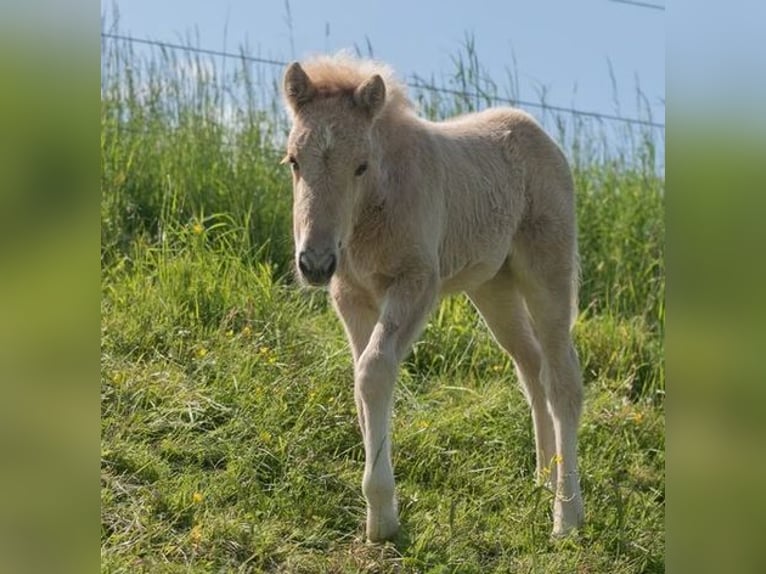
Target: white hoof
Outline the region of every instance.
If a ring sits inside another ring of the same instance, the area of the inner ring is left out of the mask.
[[[584,524],[584,511],[581,497],[577,497],[571,500],[562,501],[558,500],[554,502],[554,520],[552,536],[557,538],[566,536]]]
[[[381,513],[374,515],[368,511],[366,527],[366,536],[369,541],[375,543],[388,541],[394,538],[399,530],[399,523],[395,509],[393,513]]]

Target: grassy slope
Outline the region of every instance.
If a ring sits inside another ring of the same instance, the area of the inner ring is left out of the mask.
[[[577,171],[583,278],[576,338],[585,373],[587,400],[581,431],[581,469],[588,524],[576,539],[550,541],[550,493],[533,485],[533,442],[529,414],[507,358],[496,347],[470,305],[462,297],[444,301],[403,370],[398,383],[394,425],[394,457],[404,529],[398,543],[374,547],[363,542],[364,503],[360,490],[363,454],[354,408],[350,359],[341,330],[322,293],[299,291],[286,277],[290,259],[289,182],[269,144],[271,118],[249,107],[235,131],[209,118],[219,95],[214,82],[195,80],[194,90],[151,89],[140,98],[138,88],[109,91],[118,85],[186,85],[166,60],[153,60],[156,70],[139,79],[126,76],[130,54],[110,52],[102,101],[102,563],[103,572],[243,571],[328,572],[389,571],[422,572],[664,572],[664,381],[662,342],[664,282],[662,181],[644,170],[632,170],[619,163],[583,163]]]

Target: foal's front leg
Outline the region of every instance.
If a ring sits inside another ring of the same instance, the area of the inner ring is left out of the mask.
[[[336,278],[332,282],[330,288],[331,299],[336,312],[341,319],[343,323],[352,353],[355,377],[358,375],[359,359],[369,342],[373,330],[380,314],[380,310],[370,295]],[[366,426],[363,409],[359,396],[355,396],[357,411],[361,433],[364,437]]]
[[[410,349],[437,297],[436,279],[429,277],[398,279],[385,296],[380,316],[373,330],[368,343],[358,360],[355,372],[355,394],[358,406],[361,410],[360,421],[364,426],[365,467],[362,485],[363,492],[367,502],[367,518],[366,531],[369,541],[380,541],[392,538],[399,529],[393,470],[391,460],[390,418],[393,404],[393,389],[399,365]]]

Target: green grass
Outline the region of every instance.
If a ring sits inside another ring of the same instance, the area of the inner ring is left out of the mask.
[[[581,315],[574,331],[585,374],[586,404],[580,435],[581,471],[588,523],[576,537],[558,542],[549,538],[551,493],[534,485],[533,440],[529,413],[510,365],[464,297],[444,301],[402,370],[397,386],[394,425],[394,459],[404,531],[395,543],[370,546],[363,538],[364,503],[360,487],[364,455],[354,409],[351,360],[342,332],[322,292],[301,291],[290,279],[290,191],[288,174],[277,164],[284,125],[270,101],[257,98],[256,84],[245,67],[225,77],[199,79],[170,54],[137,55],[124,46],[107,44],[102,50],[102,117],[101,556],[103,572],[664,572],[664,266],[663,179],[625,160],[582,157],[575,160],[582,263]],[[234,121],[218,118],[224,84],[249,95]]]

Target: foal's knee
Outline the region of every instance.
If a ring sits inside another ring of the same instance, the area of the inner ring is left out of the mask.
[[[396,375],[397,365],[395,358],[389,353],[383,351],[367,349],[362,353],[357,366],[355,389],[358,397],[365,403],[373,403],[390,396]]]

